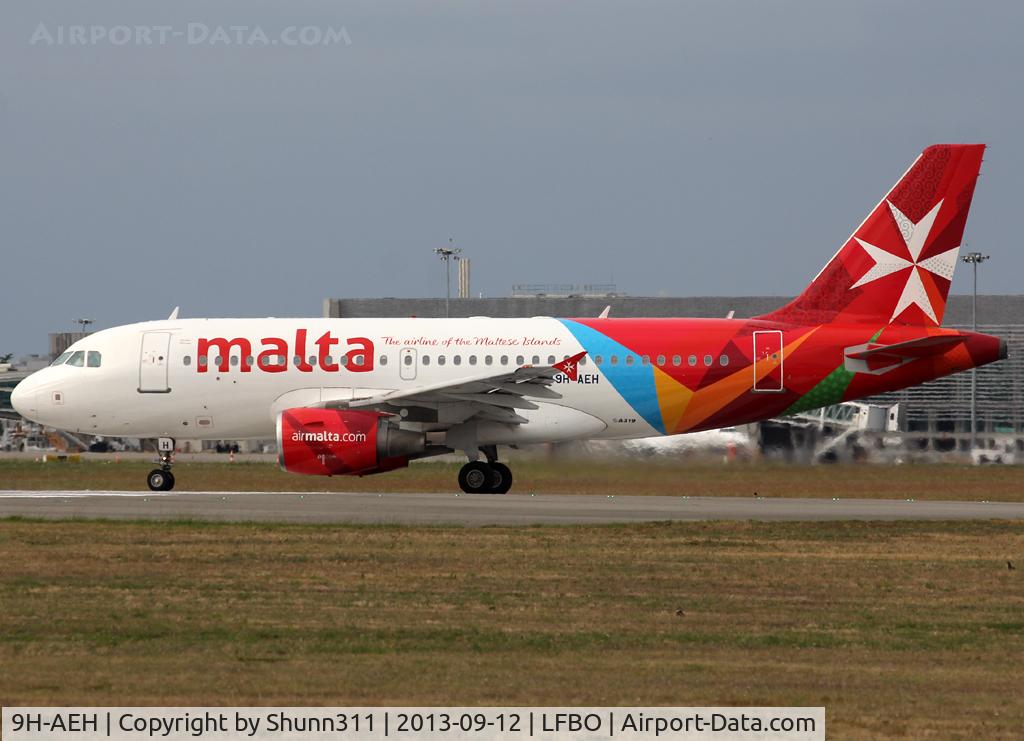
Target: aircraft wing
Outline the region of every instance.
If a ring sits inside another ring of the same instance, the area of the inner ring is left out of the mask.
[[[577,376],[577,364],[586,353],[580,353],[572,357],[551,365],[537,366],[525,365],[509,372],[484,374],[433,384],[429,384],[352,399],[346,402],[347,408],[367,408],[393,412],[395,408],[419,407],[438,411],[438,422],[454,423],[475,417],[513,424],[523,424],[528,420],[514,410],[532,410],[540,407],[530,399],[558,400],[563,396],[550,388],[556,376],[563,373],[573,379]]]

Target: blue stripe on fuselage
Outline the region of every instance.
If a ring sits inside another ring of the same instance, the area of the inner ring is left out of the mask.
[[[657,396],[653,365],[642,365],[641,356],[598,331],[572,320],[559,319],[568,328],[590,357],[589,362],[594,362],[594,357],[600,355],[604,359],[599,369],[628,404],[650,425],[664,435],[665,428]],[[633,365],[624,364],[627,355],[635,356]],[[618,364],[612,365],[609,359],[613,355],[618,356]]]

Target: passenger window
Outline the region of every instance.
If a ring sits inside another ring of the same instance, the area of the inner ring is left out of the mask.
[[[587,357],[584,355],[578,362],[579,365],[586,365],[587,363]]]
[[[502,366],[507,366],[509,362],[509,356],[504,356],[503,354],[500,361]]]
[[[83,367],[84,363],[84,351],[74,351],[71,355],[67,362],[68,365],[78,367]]]
[[[293,356],[293,362],[296,367],[302,365],[302,357],[297,355]],[[236,359],[232,356],[232,365],[234,365]]]
[[[214,359],[214,365],[218,367],[220,367],[222,363],[222,357],[217,355]]]
[[[239,357],[237,356],[231,356],[230,359],[230,365],[234,367],[238,365],[239,361]]]
[[[308,364],[315,367],[316,366],[318,361],[316,356],[309,356],[308,360]]]
[[[722,354],[719,359],[719,362],[721,366],[727,366],[729,363],[729,359],[728,355]]]
[[[208,356],[199,356],[198,358],[198,362],[200,366],[207,366],[208,362]]]
[[[532,364],[535,365],[540,365],[540,360],[539,356],[534,355],[536,356],[532,356]]]
[[[614,355],[610,356],[610,364],[612,365],[616,365],[618,364],[618,360],[617,355]]]
[[[246,356],[244,360],[244,366],[251,369],[254,366],[255,360],[253,356]]]
[[[697,356],[692,354],[688,357],[688,365],[692,367],[697,365]]]
[[[88,351],[87,356],[87,366],[93,368],[97,368],[101,366],[102,359],[100,353],[96,351]]]
[[[711,366],[713,363],[713,357],[710,355],[705,355],[703,359],[704,366]]]
[[[349,359],[347,355],[343,355],[339,357],[338,361],[341,366],[347,366],[348,364]]]
[[[329,365],[333,364],[333,356],[329,355],[326,355],[324,359],[324,363],[325,365]]]
[[[603,359],[601,355],[597,355],[594,359],[595,360],[595,364],[599,366],[603,364]]]
[[[438,357],[437,362],[439,366],[442,366],[446,364],[446,356],[442,355]]]
[[[386,355],[381,355],[379,359],[379,364],[382,366],[386,366],[388,361]]]
[[[549,357],[548,355],[548,365],[552,365],[556,362],[556,358],[554,355],[550,355]]]
[[[365,354],[358,354],[352,357],[352,362],[355,366],[362,367],[365,363]]]
[[[191,365],[191,360],[192,362],[191,356],[187,355],[183,357],[183,365],[187,367]]]
[[[428,355],[423,355],[422,358],[422,363],[425,367],[430,365],[430,356]]]
[[[525,360],[524,356],[516,356],[516,364],[520,366],[524,364]]]
[[[484,359],[485,365],[489,366],[493,364],[493,357],[489,355],[486,355]]]
[[[656,360],[656,364],[660,367],[661,367],[665,366],[666,361],[666,357],[663,355],[658,355]]]
[[[673,366],[680,366],[682,362],[682,358],[678,355],[674,355],[672,359],[672,362]]]
[[[650,356],[646,355],[642,355],[642,364],[646,366],[651,364],[650,363]]]
[[[57,357],[51,364],[51,366],[58,366],[64,364],[72,354],[71,352],[64,352]]]
[[[411,366],[413,361],[413,359],[411,355],[407,354],[406,356],[405,354],[403,361],[405,366]]]
[[[468,357],[469,366],[470,365],[475,366],[477,363],[477,358],[474,354]]]
[[[454,356],[453,357],[453,364],[457,366],[461,364],[461,357],[460,355],[456,355]]]
[[[634,363],[634,356],[632,355],[627,355],[625,358],[625,364],[631,367]]]

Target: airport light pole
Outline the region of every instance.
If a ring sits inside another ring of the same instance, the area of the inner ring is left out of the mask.
[[[979,264],[991,258],[979,252],[971,252],[961,257],[964,263],[971,264],[973,269],[972,327],[973,331],[977,332],[977,269]],[[972,368],[971,387],[970,445],[971,454],[976,446],[976,429],[977,423],[976,402],[977,380],[977,368]]]
[[[446,318],[450,318],[450,264],[452,260],[459,260],[462,249],[452,247],[454,239],[450,238],[448,248],[435,248],[434,253],[438,255],[445,265],[446,281],[446,301],[445,306],[446,314]]]
[[[87,326],[93,324],[95,320],[82,318],[72,320],[80,326],[80,333],[85,334]]]

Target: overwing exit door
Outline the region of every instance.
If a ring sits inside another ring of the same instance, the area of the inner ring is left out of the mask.
[[[779,330],[765,330],[753,332],[754,377],[753,382],[753,391],[762,392],[784,392],[784,382],[783,367],[784,363],[783,350],[783,333]]]
[[[147,332],[143,334],[141,346],[139,383],[138,392],[143,393],[166,393],[171,392],[168,383],[169,352],[171,334],[167,332]]]
[[[404,380],[415,380],[417,371],[417,350],[414,348],[404,348],[400,349],[399,364],[400,378]]]

